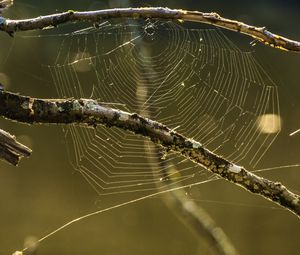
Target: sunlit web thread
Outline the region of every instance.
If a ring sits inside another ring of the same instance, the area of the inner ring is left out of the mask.
[[[186,29],[172,22],[153,22],[150,30],[148,30],[149,21],[123,24],[106,22],[99,28],[89,28],[57,38],[62,40],[56,62],[49,67],[59,97],[90,97],[98,99],[102,102],[115,102],[117,107],[133,112],[139,109],[159,121],[185,135],[203,143],[207,148],[237,163],[255,166],[263,156],[280,131],[270,134],[264,134],[258,127],[258,118],[265,114],[279,114],[277,87],[259,65],[250,52],[242,52],[218,30]],[[156,189],[156,184],[161,181],[162,171],[169,172],[157,165],[155,145],[151,144],[145,147],[145,139],[120,130],[98,127],[94,129],[71,126],[64,128],[71,161],[74,168],[79,171],[95,190],[100,194],[105,194],[142,191]],[[165,169],[174,164],[178,170],[171,179],[176,182],[192,183],[208,177],[203,174],[202,169],[176,154],[167,156]],[[142,86],[138,87],[140,83],[145,84],[147,91]],[[146,47],[147,53],[143,52]]]

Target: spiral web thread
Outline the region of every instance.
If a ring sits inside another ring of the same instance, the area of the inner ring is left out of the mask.
[[[278,89],[254,58],[251,52],[242,52],[223,34],[218,30],[202,29],[188,29],[172,22],[150,21],[128,21],[120,23],[105,22],[95,27],[90,27],[54,38],[61,40],[55,63],[48,66],[59,97],[94,98],[113,107],[132,112],[137,112],[146,117],[156,120],[181,133],[200,142],[210,150],[238,164],[254,167],[259,162],[273,142],[280,130],[270,133],[264,133],[259,127],[259,118],[265,114],[279,115]],[[173,184],[187,185],[214,177],[198,166],[177,154],[168,154],[166,158],[164,151],[146,139],[115,128],[100,127],[94,128],[69,126],[64,129],[71,164],[100,195],[171,188]],[[172,178],[172,182],[165,181]]]

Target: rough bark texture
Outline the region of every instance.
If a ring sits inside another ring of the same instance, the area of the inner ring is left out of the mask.
[[[164,147],[167,152],[171,150],[181,154],[187,158],[203,166],[210,171],[218,175],[231,182],[243,187],[253,193],[258,194],[286,208],[300,216],[300,200],[299,196],[293,193],[280,183],[271,181],[253,174],[242,167],[236,165],[204,148],[199,142],[187,138],[182,135],[155,121],[143,117],[135,113],[130,113],[116,109],[101,105],[95,100],[85,99],[37,99],[6,92],[1,90],[0,95],[0,115],[16,121],[30,123],[48,123],[69,124],[73,123],[83,125],[87,125],[95,127],[100,124],[109,127],[115,127],[135,133],[149,138],[155,143]]]
[[[148,18],[176,20],[189,21],[208,24],[241,33],[249,36],[267,45],[277,48],[296,52],[300,51],[300,42],[289,39],[273,33],[269,31],[264,27],[256,27],[234,20],[227,19],[214,12],[208,13],[197,11],[192,11],[177,9],[172,9],[160,7],[143,7],[139,8],[121,8],[80,12],[71,10],[61,13],[38,17],[30,19],[16,20],[12,20],[1,17],[0,20],[0,30],[4,31],[12,35],[18,31],[23,31],[55,27],[61,24],[69,22],[89,22],[96,23],[103,20],[118,18]]]

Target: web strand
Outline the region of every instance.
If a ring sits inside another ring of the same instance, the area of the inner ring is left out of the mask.
[[[124,24],[103,23],[99,28],[87,28],[57,38],[62,40],[55,64],[48,66],[59,97],[92,97],[104,102],[115,102],[116,106],[133,112],[138,110],[146,114],[185,135],[201,142],[211,150],[238,164],[256,166],[280,132],[280,128],[270,133],[262,132],[258,119],[266,115],[279,116],[279,108],[277,87],[255,60],[251,52],[242,52],[224,35],[218,30],[186,29],[172,22],[146,21]],[[152,144],[147,148],[143,139],[119,130],[99,127],[95,130],[71,126],[64,129],[72,165],[100,195],[153,190],[157,189],[157,183],[161,189],[167,189],[169,184],[162,185],[162,171],[167,173],[169,169],[163,169],[153,159],[157,158],[156,146]],[[198,182],[202,178],[209,178],[209,174],[204,176],[200,167],[188,162],[175,153],[166,158],[165,168],[171,163],[178,169],[176,180],[186,183]]]
[[[243,52],[236,46],[219,30],[204,29],[188,29],[172,22],[150,21],[141,21],[122,23],[103,22],[100,26],[84,28],[73,32],[47,36],[47,41],[54,41],[58,47],[55,56],[55,62],[45,63],[59,98],[76,97],[91,98],[115,108],[138,113],[165,124],[188,137],[199,141],[206,147],[232,161],[248,168],[255,168],[254,172],[263,172],[294,168],[298,168],[300,164],[255,169],[271,147],[280,132],[280,113],[278,88],[255,59],[251,52]],[[70,126],[63,127],[70,164],[99,196],[102,204],[104,196],[115,204],[70,221],[38,240],[41,242],[80,221],[120,207],[180,189],[191,191],[192,187],[220,179],[175,153],[166,152],[148,140],[118,129],[105,127],[89,128]],[[34,40],[42,40],[42,36],[34,36]],[[191,199],[204,201],[196,198],[194,192]],[[208,200],[215,204],[225,202]]]

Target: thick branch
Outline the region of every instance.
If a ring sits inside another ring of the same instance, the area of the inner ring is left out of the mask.
[[[208,24],[241,33],[249,36],[267,45],[277,48],[292,51],[300,51],[300,42],[289,39],[273,33],[269,31],[264,27],[256,27],[234,20],[227,19],[222,17],[218,14],[213,12],[209,13],[205,13],[197,11],[192,11],[177,9],[172,9],[160,7],[149,7],[145,8],[123,8],[100,10],[80,12],[70,10],[66,12],[43,16],[30,19],[18,20],[12,20],[1,17],[0,22],[0,30],[4,31],[13,36],[13,32],[48,28],[51,27],[55,27],[61,24],[69,22],[90,22],[95,23],[104,19],[123,18],[148,18],[169,19],[195,22]]]
[[[5,160],[11,164],[16,166],[19,162],[21,157],[26,157],[30,156],[31,152],[29,148],[22,144],[17,141],[16,138],[7,132],[1,129],[0,130],[0,158]]]
[[[10,119],[31,124],[36,123],[47,123],[76,124],[87,125],[96,127],[99,124],[109,127],[115,127],[135,133],[149,138],[155,143],[163,147],[168,151],[172,150],[201,165],[210,171],[218,175],[231,182],[243,187],[253,193],[258,194],[288,209],[300,217],[300,197],[290,191],[279,182],[274,182],[258,176],[241,167],[234,164],[204,148],[199,142],[187,138],[182,135],[155,121],[143,117],[137,114],[127,112],[101,105],[96,100],[86,99],[37,99],[6,92],[0,90],[0,115]]]

